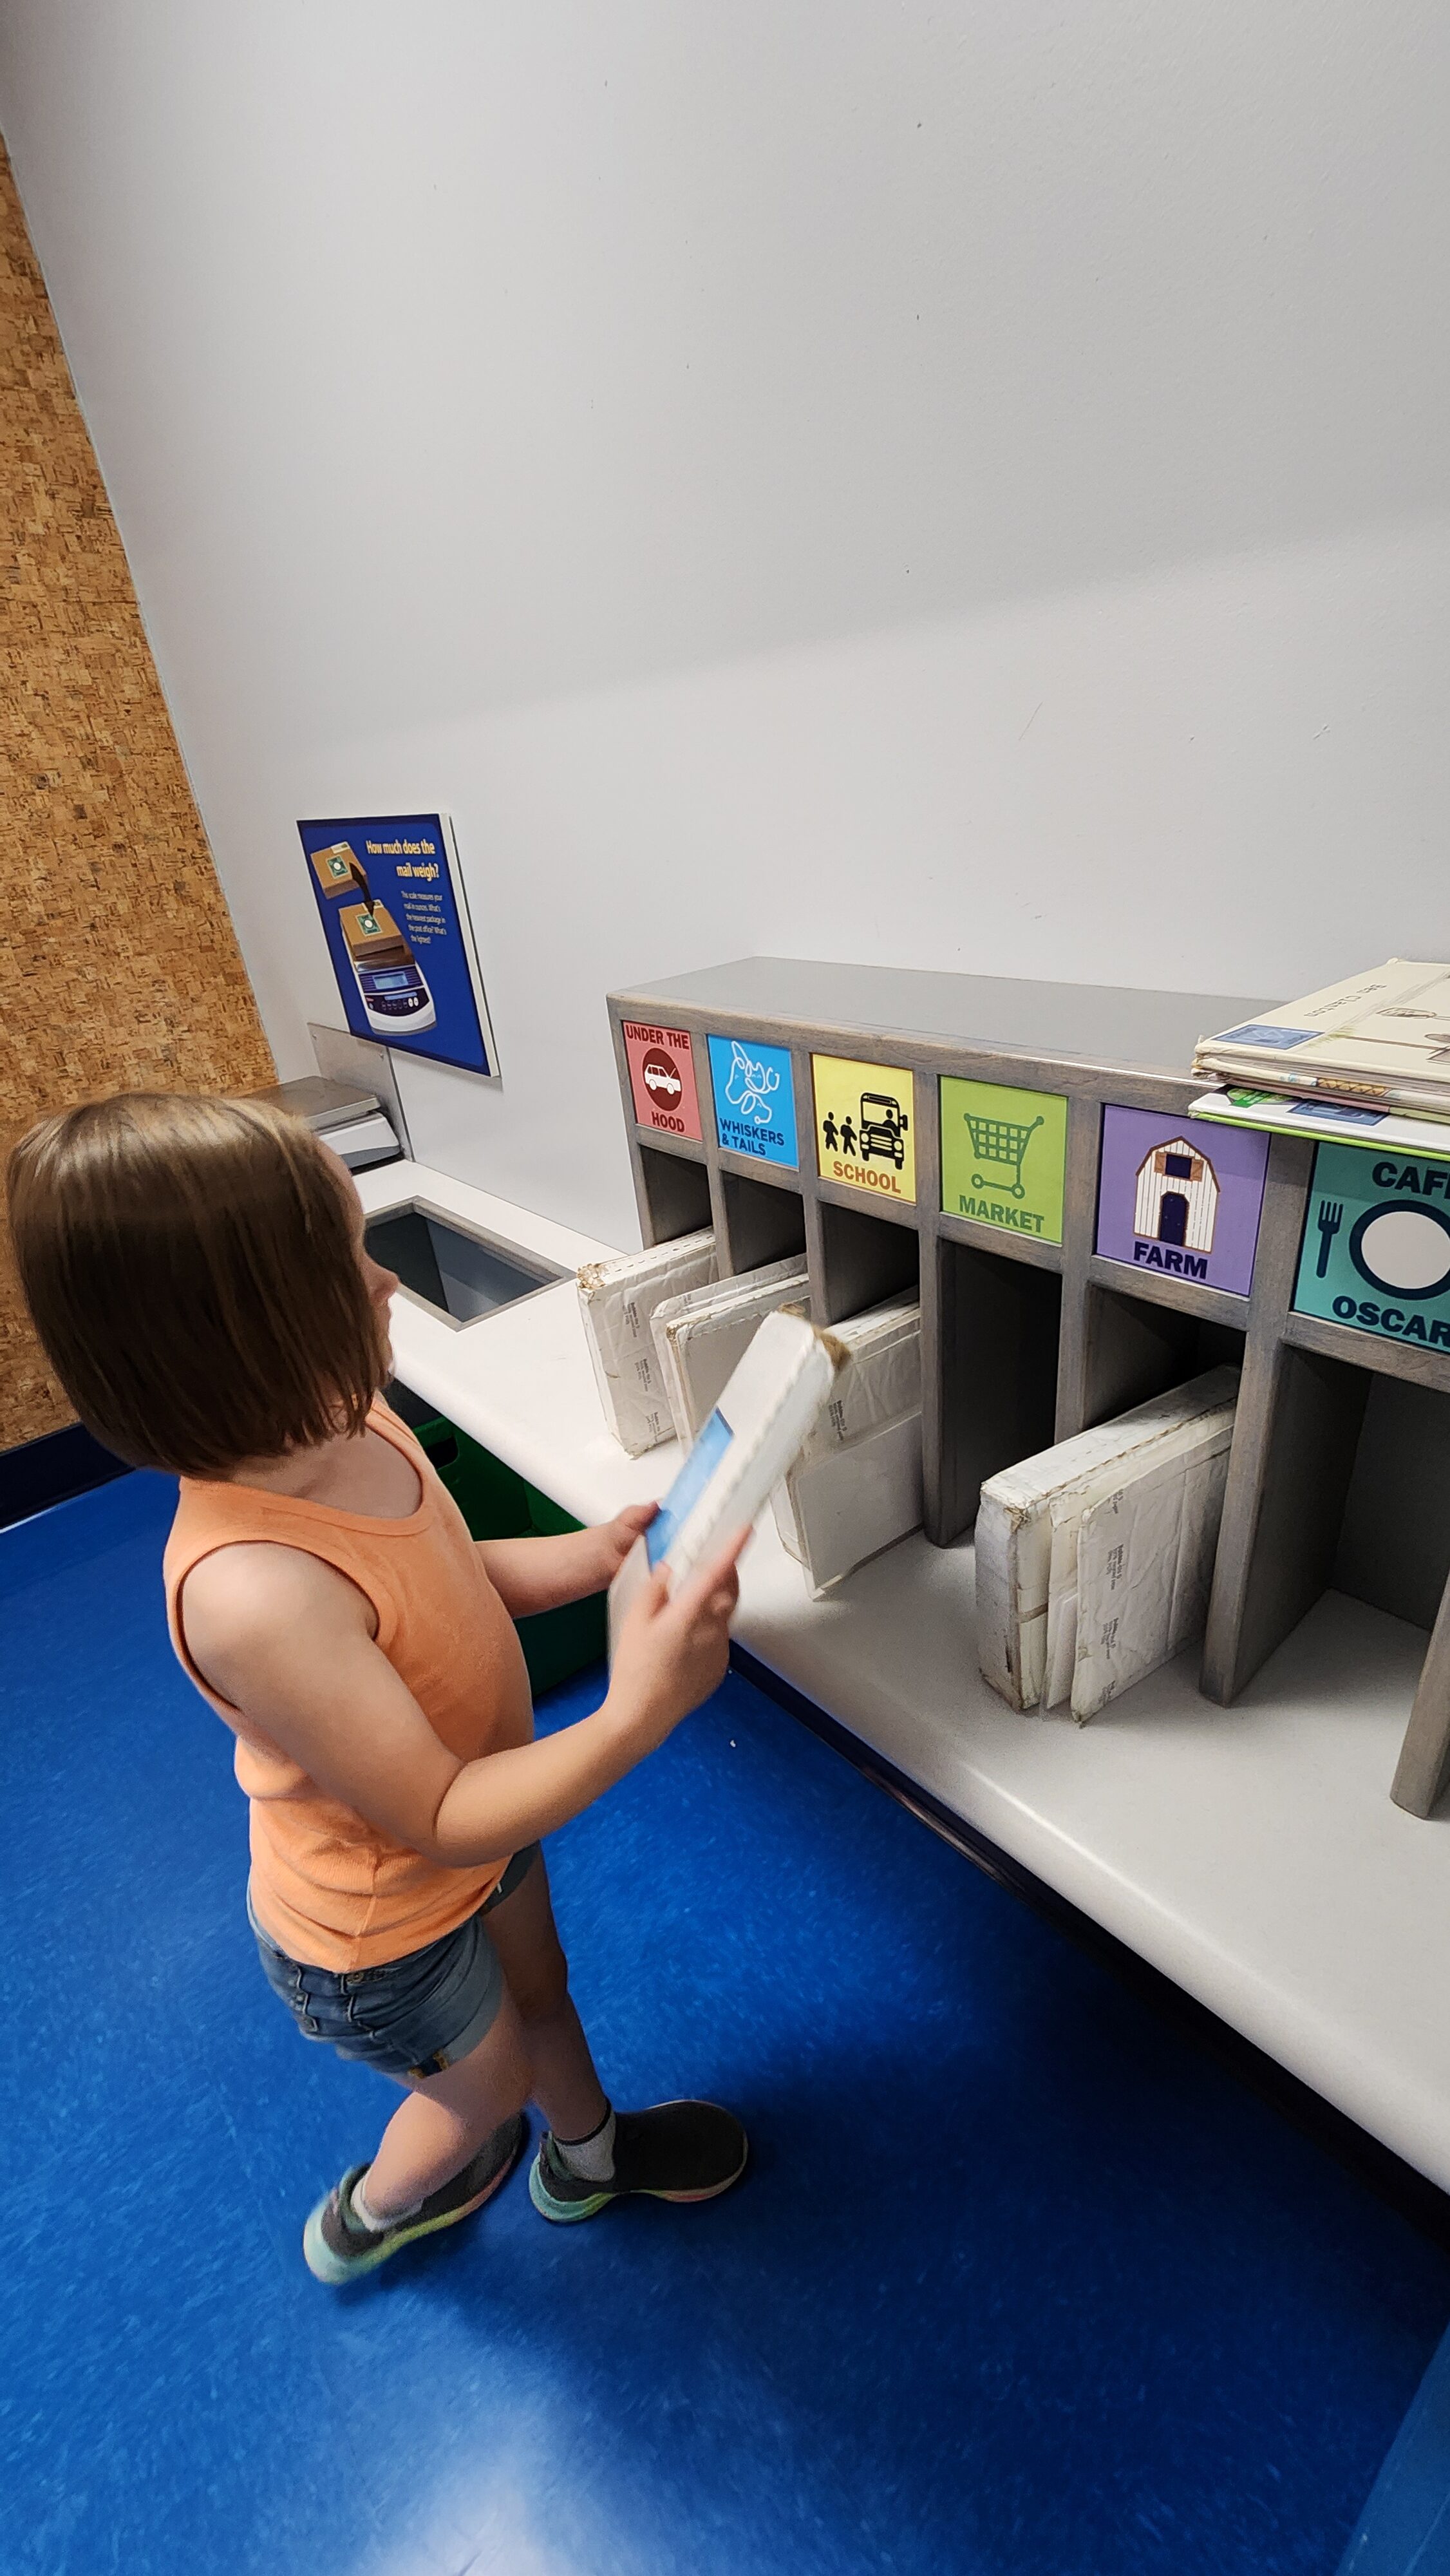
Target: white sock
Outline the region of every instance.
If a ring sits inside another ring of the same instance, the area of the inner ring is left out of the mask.
[[[597,2128],[583,2139],[571,2142],[555,2137],[555,2144],[562,2160],[570,2172],[577,2178],[603,2184],[614,2178],[615,2113],[611,2107]]]
[[[370,2232],[380,2233],[414,2215],[421,2206],[421,2201],[416,2202],[406,2209],[383,2216],[375,2215],[366,2201],[364,2180],[360,2180],[353,2188],[349,2200],[349,2214],[357,2223]]]

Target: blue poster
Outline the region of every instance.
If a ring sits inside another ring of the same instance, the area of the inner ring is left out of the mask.
[[[447,816],[437,814],[302,821],[298,825],[349,1029],[355,1034],[487,1076],[497,1075],[497,1062],[456,850]]]
[[[791,1059],[788,1048],[709,1035],[708,1043],[718,1141],[721,1149],[794,1168],[799,1163]]]

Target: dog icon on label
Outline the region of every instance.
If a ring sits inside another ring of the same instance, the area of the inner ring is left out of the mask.
[[[760,1124],[769,1124],[773,1115],[771,1096],[780,1089],[780,1073],[777,1067],[752,1058],[737,1040],[731,1043],[731,1070],[725,1093],[726,1102],[744,1117]]]

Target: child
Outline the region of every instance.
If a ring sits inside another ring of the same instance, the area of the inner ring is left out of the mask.
[[[672,1597],[658,1576],[623,1625],[603,1705],[575,1725],[537,1742],[515,1619],[603,1589],[654,1512],[644,1505],[576,1535],[476,1543],[415,1439],[378,1398],[389,1373],[388,1306],[398,1281],[367,1256],[360,1206],[344,1169],[305,1127],[258,1101],[131,1094],[47,1118],[18,1144],[9,1165],[11,1223],[22,1280],[46,1352],[84,1423],[120,1457],[182,1477],[164,1571],[171,1633],[179,1660],[236,1737],[235,1772],[251,1803],[250,1918],[265,1975],[306,2035],[389,2074],[406,2092],[369,2163],[352,2167],[309,2215],[302,2250],[318,2279],[341,2284],[482,2205],[503,2183],[528,2142],[522,2107],[532,2097],[549,2123],[529,2176],[533,2204],[548,2220],[580,2221],[631,2191],[682,2202],[713,2197],[739,2179],[748,2153],[741,2124],[721,2107],[691,2100],[616,2114],[603,2092],[570,1994],[538,1841],[587,1806],[668,1735],[724,1676],[742,1533]]]

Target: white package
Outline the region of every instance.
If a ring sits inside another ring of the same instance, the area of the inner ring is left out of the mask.
[[[1218,1368],[995,1475],[983,1485],[975,1533],[978,1657],[984,1678],[1016,1709],[1038,1706],[1046,1677],[1053,1503],[1062,1504],[1075,1486],[1081,1494],[1117,1462],[1143,1449],[1161,1448],[1182,1426],[1231,1402],[1237,1394],[1238,1371]]]
[[[775,1521],[784,1546],[804,1567],[816,1597],[921,1524],[923,1509],[921,1413],[916,1411],[863,1436],[845,1448],[831,1450],[797,1466],[777,1488],[773,1500]]]
[[[613,1434],[631,1456],[638,1456],[672,1436],[673,1423],[651,1327],[659,1303],[706,1284],[718,1276],[713,1230],[705,1229],[644,1251],[582,1266],[578,1274],[578,1291],[586,1338],[605,1415]]]
[[[817,1595],[921,1524],[922,1514],[920,1308],[915,1301],[895,1300],[830,1328],[847,1355],[798,1462],[772,1498],[781,1543],[802,1563]]]
[[[843,1355],[833,1335],[819,1333],[800,1317],[777,1312],[763,1319],[649,1526],[635,1543],[609,1588],[611,1646],[629,1604],[659,1565],[677,1582],[742,1526],[753,1523],[775,1485],[792,1466],[826,1398]]]
[[[829,1327],[846,1355],[825,1405],[802,1452],[802,1464],[843,1448],[903,1416],[921,1411],[920,1305],[915,1299],[895,1298]]]
[[[1232,1414],[1189,1451],[1158,1463],[1094,1503],[1083,1515],[1078,1540],[1076,1647],[1071,1690],[1072,1716],[1082,1723],[1202,1633],[1206,1620],[1228,1469]]]
[[[709,1416],[764,1316],[786,1306],[806,1307],[808,1300],[807,1267],[803,1254],[672,1296],[656,1307],[651,1324],[659,1375],[669,1406],[675,1435],[687,1446]]]
[[[1229,1371],[1232,1382],[1221,1401],[1166,1430],[1157,1441],[1115,1462],[1084,1484],[1077,1479],[1050,1502],[1052,1526],[1046,1640],[1046,1666],[1041,1696],[1043,1707],[1056,1707],[1073,1696],[1078,1643],[1080,1536],[1086,1514],[1112,1500],[1129,1484],[1161,1469],[1170,1482],[1159,1490],[1168,1495],[1174,1477],[1188,1474],[1195,1460],[1227,1457],[1234,1419],[1238,1374]]]

